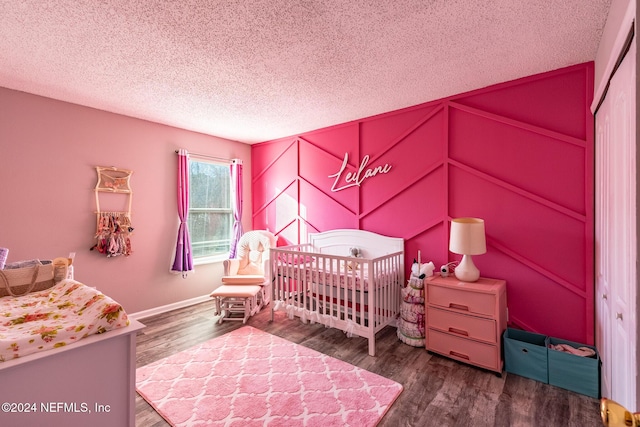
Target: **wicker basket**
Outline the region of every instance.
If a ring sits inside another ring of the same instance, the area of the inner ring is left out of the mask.
[[[50,262],[47,264],[40,263],[32,266],[22,268],[8,269],[0,270],[0,298],[8,295],[15,296],[23,295],[30,292],[45,290],[55,285],[54,276],[54,264]]]

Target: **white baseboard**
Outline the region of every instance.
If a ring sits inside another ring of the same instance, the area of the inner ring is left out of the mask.
[[[128,317],[139,321],[142,319],[167,312],[173,310],[186,307],[207,301],[212,300],[208,293],[207,295],[197,297],[186,300],[180,301],[166,305],[153,308],[134,313],[128,314]]]

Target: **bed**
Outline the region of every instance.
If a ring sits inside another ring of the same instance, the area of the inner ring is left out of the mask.
[[[357,335],[368,339],[368,353],[375,357],[375,334],[386,326],[394,323],[399,311],[401,291],[404,283],[404,239],[395,237],[389,237],[363,230],[340,229],[309,234],[309,243],[271,248],[270,259],[270,272],[272,280],[272,292],[271,321],[276,311],[284,311],[290,319],[298,317],[304,322],[319,323],[342,330],[349,336]]]
[[[0,400],[1,406],[0,419],[3,426],[38,425],[95,426],[135,426],[135,340],[137,332],[144,327],[139,322],[129,319],[120,305],[97,290],[72,279],[65,279],[48,289],[17,296],[0,297]]]

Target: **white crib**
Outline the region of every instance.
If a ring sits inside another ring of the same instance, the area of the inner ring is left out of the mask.
[[[348,336],[357,335],[369,339],[369,355],[375,356],[375,336],[378,331],[395,321],[399,312],[401,289],[404,283],[404,242],[402,238],[389,237],[362,230],[342,229],[309,234],[309,243],[273,248],[270,255],[271,276],[273,281],[272,294],[272,322],[276,310],[285,310],[291,320],[297,316],[304,322],[319,323],[345,331]],[[350,256],[351,248],[359,248],[361,257]]]

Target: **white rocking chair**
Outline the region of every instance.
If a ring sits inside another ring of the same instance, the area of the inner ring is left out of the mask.
[[[224,274],[221,285],[209,295],[216,300],[216,314],[221,316],[219,322],[226,320],[241,320],[245,323],[253,315],[269,304],[271,297],[271,283],[269,263],[269,251],[271,247],[276,247],[277,241],[276,235],[264,230],[256,230],[245,233],[238,242],[236,258],[224,260]],[[243,317],[232,316],[237,313]]]

